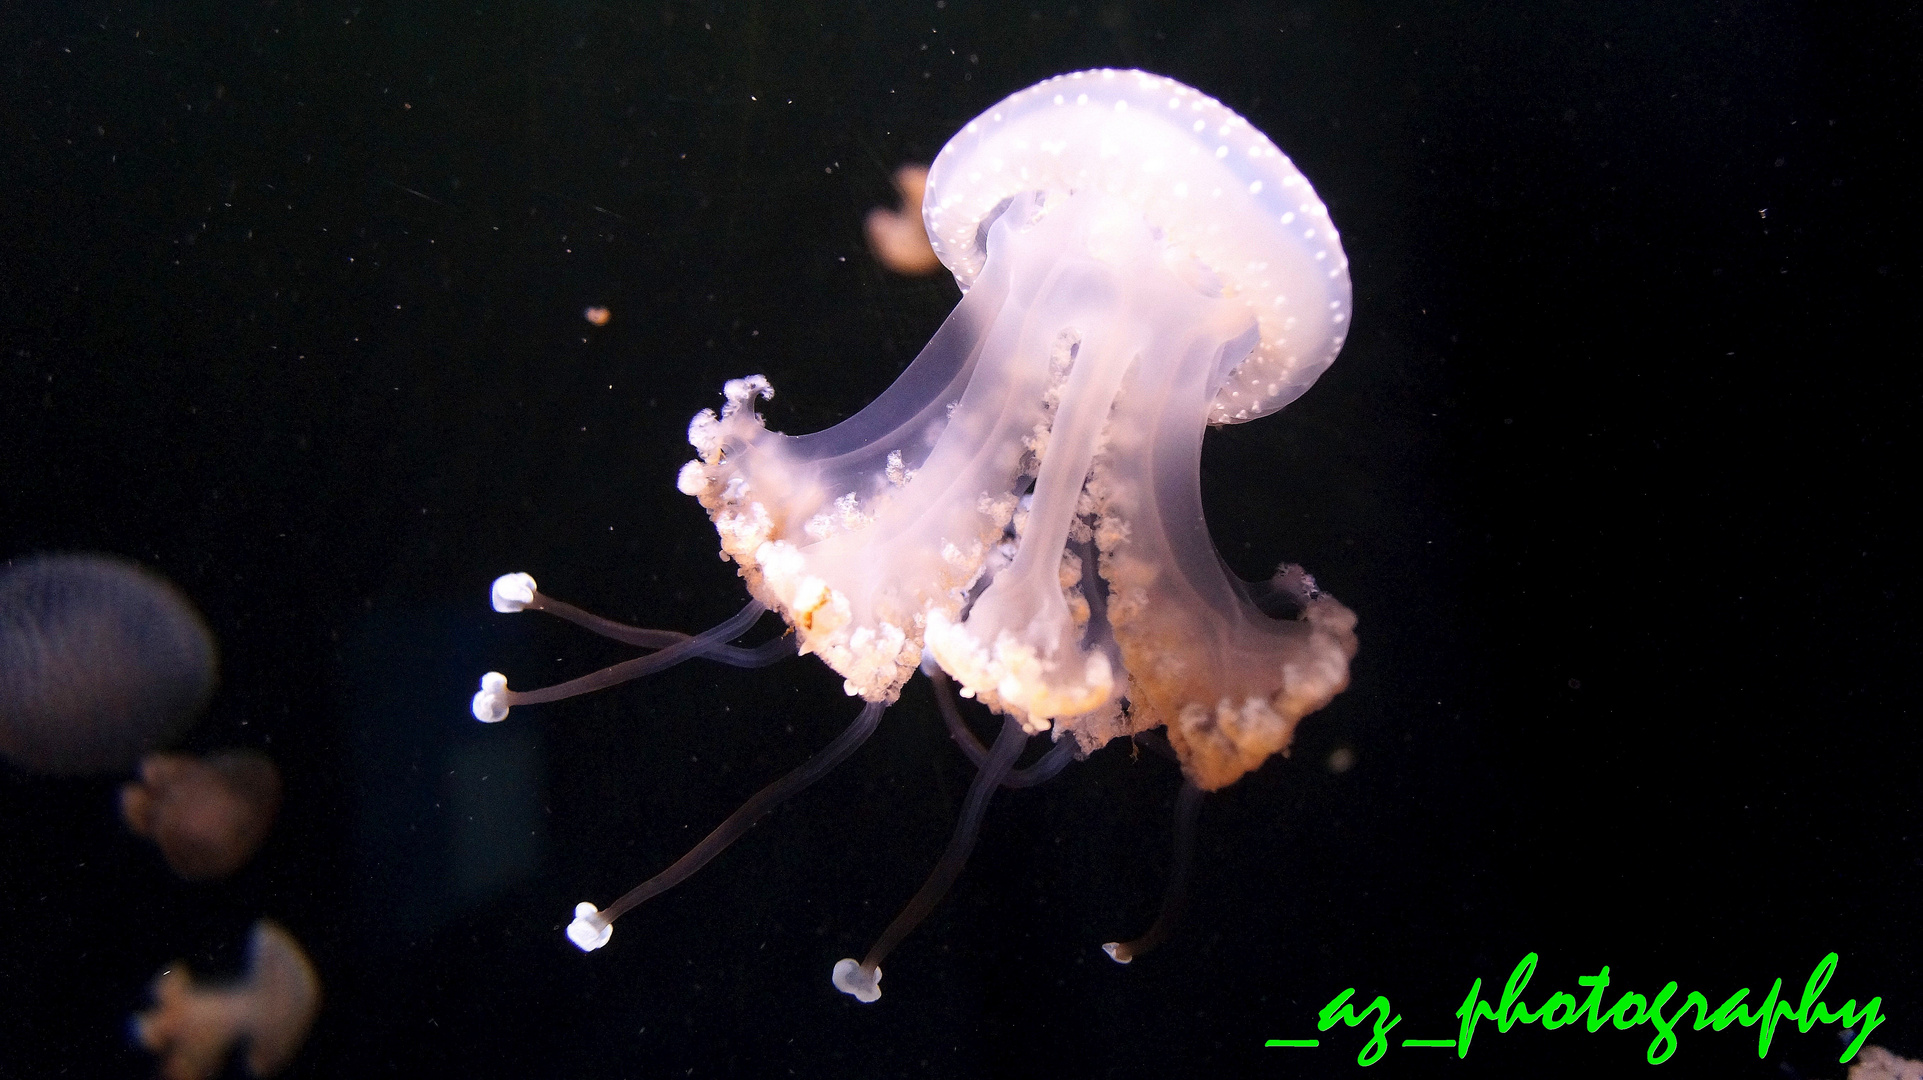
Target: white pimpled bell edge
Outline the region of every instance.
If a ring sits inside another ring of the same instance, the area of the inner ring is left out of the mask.
[[[844,958],[835,965],[832,976],[833,985],[839,990],[864,1003],[871,1003],[879,999],[881,992],[879,986],[882,971],[878,966],[870,973],[863,969],[859,962],[851,958]]]
[[[591,903],[583,901],[576,906],[573,919],[565,931],[570,941],[584,952],[591,952],[607,944],[611,936],[612,925],[600,917],[598,909]]]
[[[472,710],[476,719],[484,723],[496,723],[505,719],[509,711],[509,706],[505,700],[507,689],[505,676],[497,672],[488,672],[482,677],[479,690],[472,699]]]
[[[493,583],[491,589],[491,604],[496,611],[504,613],[519,612],[533,602],[536,589],[536,581],[528,573],[511,573],[498,577]]]
[[[1129,964],[1133,957],[1120,955],[1121,943],[1115,942],[1109,942],[1102,945],[1103,951],[1116,963],[1123,965]]]

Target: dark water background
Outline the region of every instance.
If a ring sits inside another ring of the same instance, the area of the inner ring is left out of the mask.
[[[1264,1050],[1264,1038],[1314,1036],[1314,1011],[1345,986],[1392,998],[1406,1037],[1447,1038],[1471,978],[1499,983],[1525,951],[1542,953],[1534,1000],[1608,964],[1619,988],[1797,988],[1823,952],[1842,954],[1829,999],[1882,995],[1889,1022],[1872,1040],[1923,1057],[1916,536],[1919,279],[1915,152],[1923,25],[1916,6],[1738,3],[1060,4],[71,2],[0,5],[0,559],[43,550],[111,550],[157,567],[202,604],[224,648],[223,687],[188,745],[263,747],[287,777],[284,816],[255,864],[227,884],[185,886],[115,819],[112,781],[48,781],[0,765],[0,1076],[145,1076],[123,1024],[164,962],[233,971],[252,919],[276,917],[309,947],[326,983],[326,1009],[292,1076],[1349,1076],[1361,1036],[1344,1030],[1315,1050]],[[667,863],[748,794],[825,743],[856,709],[812,658],[752,673],[695,663],[621,690],[475,725],[466,700],[489,667],[526,686],[591,670],[624,654],[566,625],[490,612],[487,582],[509,569],[611,617],[695,630],[744,600],[700,509],[672,488],[687,421],[729,377],[764,371],[779,389],[770,426],[813,431],[857,410],[904,367],[957,298],[951,281],[891,278],[864,251],[861,214],[890,198],[888,177],[1001,96],[1067,69],[1144,66],[1215,94],[1275,138],[1326,198],[1353,262],[1357,323],[1341,360],[1284,414],[1210,436],[1203,482],[1218,545],[1245,576],[1299,559],[1362,617],[1354,686],[1302,728],[1295,753],[1207,801],[1189,921],[1163,952],[1118,969],[1095,946],[1146,926],[1161,893],[1176,773],[1115,746],[1043,787],[998,798],[969,871],[936,914],[889,960],[882,1002],[860,1007],[829,987],[832,962],[865,951],[941,850],[969,776],[918,681],[871,744],[685,886],[621,923],[609,949],[583,957],[559,933],[577,899],[607,900]],[[1488,1032],[1467,1059],[1397,1047],[1374,1072],[1466,1076],[1624,1075],[1639,1071],[1650,1033]],[[1841,1077],[1834,1031],[1782,1031],[1760,1061],[1753,1031],[1689,1034],[1658,1076]]]

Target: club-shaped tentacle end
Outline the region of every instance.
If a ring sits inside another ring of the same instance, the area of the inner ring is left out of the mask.
[[[881,997],[879,983],[883,971],[878,966],[871,969],[863,967],[859,962],[851,958],[846,958],[837,962],[832,975],[832,982],[837,989],[864,1003],[872,1003]]]
[[[612,930],[611,923],[602,917],[594,904],[584,901],[576,905],[574,916],[566,931],[569,940],[584,952],[591,952],[605,946],[610,939]]]
[[[490,595],[492,606],[497,612],[508,613],[518,612],[534,602],[537,586],[534,578],[526,573],[510,573],[497,578],[492,585]]]
[[[472,710],[475,718],[484,723],[496,723],[505,719],[509,712],[508,693],[505,676],[498,672],[488,672],[482,677],[479,691],[472,698]]]

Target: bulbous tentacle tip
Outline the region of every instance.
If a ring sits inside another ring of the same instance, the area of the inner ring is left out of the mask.
[[[585,901],[576,905],[574,917],[566,931],[569,940],[584,952],[591,952],[606,945],[610,939],[612,930],[611,923],[601,917],[594,904]]]
[[[498,612],[507,613],[519,612],[534,601],[537,585],[532,575],[517,572],[499,576],[492,584],[490,596],[493,608]]]
[[[484,723],[496,723],[506,719],[510,707],[506,699],[508,691],[505,676],[497,672],[488,672],[482,677],[479,691],[472,698],[472,710],[476,719]]]
[[[1133,956],[1124,943],[1114,942],[1109,942],[1102,945],[1102,950],[1114,961],[1118,964],[1125,965],[1131,962]]]
[[[832,982],[837,989],[864,1003],[872,1003],[881,997],[879,983],[882,973],[880,968],[867,969],[854,959],[846,958],[837,962],[832,975]]]

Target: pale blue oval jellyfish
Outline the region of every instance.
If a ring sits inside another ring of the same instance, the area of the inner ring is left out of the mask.
[[[190,601],[168,582],[140,566],[117,557],[86,554],[29,556],[0,569],[0,753],[27,768],[60,775],[130,771],[142,756],[176,736],[203,709],[216,681],[216,650],[212,635]]]
[[[1289,746],[1296,724],[1347,686],[1356,617],[1292,565],[1264,584],[1237,580],[1213,548],[1202,513],[1199,474],[1203,430],[1268,415],[1302,394],[1341,350],[1352,308],[1346,258],[1324,203],[1272,141],[1223,104],[1175,81],[1134,70],[1060,75],[1003,100],[958,132],[930,167],[922,212],[932,246],[966,294],[934,339],[895,383],[860,413],[824,432],[793,437],[768,430],[753,406],[775,392],[761,375],[729,381],[723,410],[697,415],[688,434],[700,457],[683,468],[678,486],[706,508],[754,600],[732,621],[694,638],[614,626],[541,596],[523,574],[496,583],[496,609],[542,608],[658,652],[557,688],[521,693],[490,672],[473,704],[481,720],[696,656],[754,666],[773,653],[728,646],[766,610],[782,615],[798,652],[819,655],[867,705],[851,729],[809,763],[759,794],[685,858],[604,911],[582,903],[568,935],[585,950],[607,944],[613,918],[691,874],[769,808],[851,754],[919,668],[1004,715],[1001,736],[984,748],[952,717],[949,726],[979,768],[949,848],[924,886],[863,959],[836,964],[833,984],[864,1002],[879,998],[880,961],[930,910],[960,870],[994,790],[1042,778],[1113,739],[1164,727],[1186,778],[1178,809],[1178,865],[1183,864],[1200,792],[1222,788]],[[1154,929],[1137,940],[1105,946],[1122,963],[1160,941],[1180,904],[1179,874]],[[1047,732],[1055,749],[1025,771],[1012,768],[1027,739]]]

